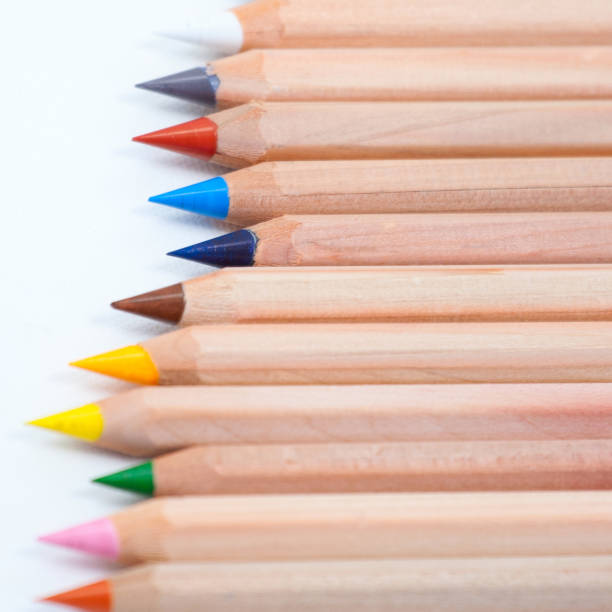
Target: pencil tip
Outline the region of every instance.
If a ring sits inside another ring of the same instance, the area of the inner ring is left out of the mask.
[[[63,433],[69,435],[91,442],[98,440],[102,434],[104,427],[104,423],[100,407],[96,404],[92,403],[78,408],[35,420],[28,423],[30,425]]]
[[[93,480],[93,482],[149,496],[154,494],[154,480],[153,465],[151,461],[108,475]]]
[[[146,350],[138,345],[133,345],[71,363],[70,365],[91,371],[136,383],[154,385],[159,382],[159,375],[156,367]]]
[[[110,612],[112,605],[111,586],[109,582],[105,580],[79,588],[61,593],[42,599],[42,602],[54,603],[75,608],[89,612]]]
[[[38,539],[42,542],[91,554],[115,560],[119,555],[120,546],[117,532],[112,522],[108,519],[100,519],[57,532],[45,535]]]
[[[205,116],[194,120],[145,134],[134,137],[133,141],[208,160],[216,153],[217,141],[217,125]]]
[[[138,88],[163,94],[191,102],[212,106],[216,106],[216,92],[219,85],[219,79],[215,74],[208,74],[206,67],[197,67],[138,84],[135,86]]]
[[[233,55],[241,50],[244,37],[241,24],[234,12],[230,11],[222,11],[222,12],[210,14],[196,26],[188,24],[184,27],[165,29],[157,32],[158,35],[185,43],[204,45],[218,52],[229,55]]]
[[[255,234],[249,230],[243,229],[168,253],[168,255],[217,267],[247,267],[253,265],[257,241]]]
[[[160,289],[152,291],[114,302],[111,305],[113,308],[168,323],[179,323],[182,317],[185,305],[183,286],[179,283]]]
[[[208,180],[151,197],[148,201],[173,207],[182,210],[225,220],[228,214],[230,205],[228,184],[222,176]]]

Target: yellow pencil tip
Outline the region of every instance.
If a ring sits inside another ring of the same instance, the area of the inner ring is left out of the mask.
[[[104,423],[100,407],[95,404],[89,404],[81,407],[29,422],[28,425],[31,425],[63,433],[91,442],[98,440],[103,433]]]
[[[159,380],[159,375],[156,367],[148,353],[140,345],[134,345],[78,361],[70,364],[77,367],[136,383],[151,385],[157,384]]]

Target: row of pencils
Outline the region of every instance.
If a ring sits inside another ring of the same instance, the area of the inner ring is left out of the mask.
[[[140,87],[221,109],[216,113],[134,139],[236,169],[226,175],[156,196],[151,201],[231,222],[238,230],[169,254],[223,268],[219,271],[113,303],[118,309],[181,326],[158,337],[72,364],[143,386],[33,423],[145,461],[96,482],[153,497],[115,515],[44,536],[41,540],[132,565],[108,579],[45,600],[94,612],[313,611],[604,612],[612,600],[612,6],[608,0],[453,0],[258,0],[210,19],[208,26],[185,35],[233,55],[190,70],[144,83]]]

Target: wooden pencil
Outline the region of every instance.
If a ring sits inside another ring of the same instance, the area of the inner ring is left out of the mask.
[[[315,444],[194,446],[96,479],[98,483],[146,495],[165,496],[288,493],[319,493],[550,490],[583,490],[612,489],[612,440],[574,440],[555,440],[408,442],[364,442]]]
[[[203,563],[189,562],[151,564],[127,569],[106,580],[50,597],[46,601],[102,612],[250,612],[257,610],[268,612],[319,612],[332,609],[337,612],[430,611],[462,612],[603,612],[612,598],[612,555],[601,556],[462,559],[407,559],[385,560]]]
[[[608,439],[612,430],[612,385],[605,383],[545,384],[372,385],[352,386],[196,386],[140,387],[79,408],[37,420],[31,424],[77,437],[102,447],[133,456],[148,457],[198,444],[266,444],[397,441],[436,442],[511,440],[546,441],[582,439]]]
[[[217,496],[158,498],[132,506],[110,517],[43,537],[43,541],[96,554],[125,563],[156,561],[237,561],[309,559],[357,559],[562,556],[573,555],[612,555],[612,491],[566,492],[404,493]]]
[[[497,323],[363,323],[202,325],[189,327],[159,336],[141,343],[73,363],[77,367],[144,384],[236,384],[405,384],[503,382],[612,382],[612,322],[508,322]]]
[[[136,141],[194,156],[225,166],[238,168],[266,161],[357,159],[453,158],[464,157],[604,156],[612,154],[612,101],[571,101],[397,102],[254,102],[222,111],[208,116],[137,137]]]
[[[151,201],[196,213],[224,219],[233,224],[243,226],[268,220],[286,214],[331,214],[436,213],[445,212],[612,211],[612,157],[571,158],[536,158],[435,159],[413,160],[375,160],[267,162],[232,172],[219,177],[152,197]]]
[[[518,266],[373,267],[251,267],[225,268],[209,274],[113,303],[114,308],[170,323],[189,325],[210,323],[395,321],[612,320],[612,265]]]
[[[564,47],[496,47],[403,49],[399,48],[254,50],[213,61],[207,65],[139,84],[138,87],[202,104],[226,108],[246,103],[252,100],[294,101],[515,100],[591,99],[612,99],[612,46]]]
[[[324,266],[546,264],[612,263],[612,212],[536,212],[532,213],[473,213],[358,215],[287,215],[171,252],[170,255],[214,266]]]
[[[220,51],[230,54],[242,49],[276,47],[372,47],[506,45],[541,45],[608,44],[612,37],[612,15],[607,0],[590,0],[583,4],[576,0],[519,0],[510,4],[501,0],[434,0],[385,0],[374,3],[367,0],[262,0],[257,0],[223,13],[206,15],[197,27],[173,33],[179,38],[215,47]]]

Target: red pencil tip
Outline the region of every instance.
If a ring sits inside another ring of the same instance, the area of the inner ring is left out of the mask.
[[[176,152],[209,160],[216,153],[217,141],[217,125],[208,118],[205,117],[132,138],[134,141],[170,150]]]
[[[102,581],[69,591],[42,599],[43,602],[55,603],[80,609],[89,612],[110,612],[112,605],[111,587],[109,581]]]

